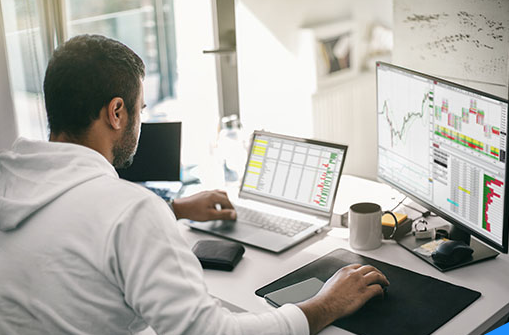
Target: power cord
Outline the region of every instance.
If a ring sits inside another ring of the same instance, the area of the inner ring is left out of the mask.
[[[412,206],[403,203],[408,197],[409,196],[405,196],[398,204],[391,209],[391,213],[392,212],[401,205],[402,205],[421,214],[421,215],[415,218],[411,219],[410,218],[411,222],[414,231],[416,230],[416,226],[420,221],[424,221],[422,222],[427,225],[426,217],[436,217],[437,215],[428,210],[424,211],[424,212]]]
[[[436,239],[444,238],[448,238],[449,234],[448,230],[442,229],[437,229],[435,228],[427,230],[427,225],[428,223],[426,219],[429,217],[436,217],[439,215],[432,213],[430,210],[422,211],[412,206],[402,203],[409,197],[407,195],[391,209],[391,213],[395,210],[401,205],[406,207],[421,214],[421,215],[413,219],[410,218],[410,223],[413,227],[412,231],[416,239],[433,238],[438,238]],[[422,225],[421,228],[417,228],[419,224]]]
[[[402,204],[407,198],[407,196],[405,196],[399,203],[390,210],[392,212]]]
[[[415,219],[431,217],[435,217],[438,215],[433,213],[428,210],[423,212],[417,209],[416,208],[406,204],[404,204],[402,205],[413,210],[420,213],[421,215],[422,216]]]

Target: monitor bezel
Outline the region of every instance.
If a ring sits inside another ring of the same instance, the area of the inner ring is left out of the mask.
[[[426,201],[419,198],[413,195],[398,185],[379,175],[379,151],[380,147],[378,143],[379,119],[377,113],[377,179],[396,189],[410,198],[425,208],[435,213],[445,220],[454,225],[459,227],[478,239],[499,251],[507,254],[509,247],[508,243],[509,225],[509,187],[504,187],[504,206],[503,221],[502,244],[499,244],[476,231],[472,229],[467,225],[455,218],[442,211]],[[460,89],[508,104],[509,106],[509,101],[500,97],[491,94],[446,80],[385,62],[377,61],[376,64],[376,111],[378,114],[378,69],[381,65],[430,80],[434,81]],[[505,183],[507,183],[508,175],[507,162],[506,160],[505,179]],[[506,140],[506,154],[508,151],[509,145],[509,141]],[[509,123],[505,126],[509,128]],[[506,128],[506,135],[508,130]]]

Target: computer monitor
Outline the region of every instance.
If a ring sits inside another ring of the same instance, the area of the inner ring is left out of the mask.
[[[509,210],[507,181],[507,133],[508,101],[493,95],[427,75],[378,61],[377,68],[378,170],[378,178],[405,194],[418,203],[448,221],[464,235],[462,239],[469,241],[471,234],[498,251],[508,253]],[[477,245],[485,246],[475,241]]]
[[[117,169],[120,178],[135,182],[160,181],[180,181],[180,175],[181,134],[181,122],[169,122],[165,123],[142,123],[141,132],[138,147],[131,166],[125,169]]]

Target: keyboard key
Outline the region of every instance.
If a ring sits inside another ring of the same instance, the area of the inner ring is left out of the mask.
[[[236,206],[236,209],[238,218],[248,223],[266,230],[291,237],[294,236],[312,225],[311,223],[301,221],[270,214],[257,211],[244,207]]]

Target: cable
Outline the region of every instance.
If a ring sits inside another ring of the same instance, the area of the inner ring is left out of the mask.
[[[426,218],[430,216],[432,217],[436,217],[439,215],[430,212],[429,210],[425,211],[424,212],[409,205],[405,204],[403,204],[404,206],[413,210],[420,213],[422,218]]]
[[[413,210],[422,214],[423,214],[423,212],[419,210],[412,206],[405,204],[403,204],[404,206]]]
[[[405,196],[399,203],[390,210],[392,212],[404,202],[407,198],[407,196]]]
[[[421,216],[415,219],[424,218],[426,218],[430,216],[432,217],[436,217],[437,215],[433,213],[432,214],[429,210],[425,211],[424,212],[412,206],[402,203],[409,197],[405,196],[396,206],[391,209],[391,211],[393,211],[402,204],[404,206],[421,214]]]
[[[417,217],[412,219],[410,218],[412,226],[417,220],[421,219],[424,219],[431,216],[431,217],[435,217],[439,216],[435,214],[430,212],[429,210],[425,211],[424,212],[414,207],[403,203],[408,197],[409,196],[405,196],[398,204],[391,209],[391,213],[392,212],[402,204],[406,207],[417,212],[421,214],[421,215]]]

